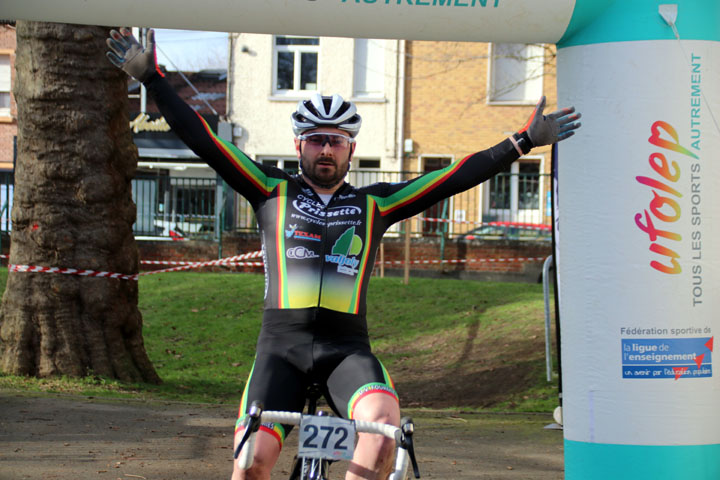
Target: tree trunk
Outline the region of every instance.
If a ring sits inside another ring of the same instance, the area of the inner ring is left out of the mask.
[[[15,97],[18,105],[18,149],[12,217],[10,263],[124,273],[138,272],[138,252],[131,229],[137,215],[130,191],[137,162],[137,154],[129,128],[126,75],[105,59],[107,28],[35,22],[17,22],[17,37]],[[137,306],[138,284],[133,280],[46,273],[10,272],[0,311],[0,370],[10,374],[44,377],[59,375],[80,376],[96,374],[128,381],[160,382],[146,353],[142,336],[142,318]]]

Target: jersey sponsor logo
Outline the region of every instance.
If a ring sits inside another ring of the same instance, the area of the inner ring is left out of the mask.
[[[328,218],[354,216],[361,215],[362,213],[362,208],[355,206],[342,206],[327,208],[322,204],[308,197],[302,195],[298,195],[297,199],[293,200],[292,204],[295,209],[296,210],[306,215],[319,220],[323,220]]]
[[[295,213],[291,213],[291,218],[299,220],[305,223],[310,223],[318,225],[325,225],[325,221],[304,215],[300,215]]]
[[[312,197],[299,194],[296,198],[302,202],[310,204],[318,208],[323,208],[325,204],[316,200]]]
[[[319,256],[314,251],[310,250],[303,246],[298,246],[290,248],[286,251],[286,257],[293,259],[305,259],[318,258]]]
[[[341,220],[337,221],[332,221],[327,223],[328,228],[329,227],[340,226],[348,225],[355,226],[361,226],[362,222],[359,220]]]
[[[343,234],[339,236],[332,248],[330,255],[325,254],[325,261],[328,263],[338,264],[337,271],[340,273],[353,276],[358,273],[357,267],[361,261],[356,257],[361,254],[363,246],[362,238],[355,234],[355,227],[353,226],[345,230]]]
[[[318,219],[304,215],[300,215],[295,213],[291,213],[291,218],[308,224],[312,224],[325,226],[329,227],[342,226],[362,226],[362,220],[353,220],[349,219],[343,220],[335,220],[328,222],[326,220]]]
[[[292,238],[300,240],[321,241],[321,235],[303,231],[297,229],[297,224],[292,224],[294,225],[289,225],[289,229],[285,229],[285,235],[288,239]]]

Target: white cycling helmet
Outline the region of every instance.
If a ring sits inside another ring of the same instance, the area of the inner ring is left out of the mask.
[[[300,101],[297,106],[297,111],[292,114],[291,118],[294,134],[298,136],[309,130],[321,127],[334,127],[347,132],[353,138],[358,134],[362,121],[360,115],[356,113],[356,106],[351,102],[344,101],[340,95],[325,96],[316,93],[310,99]]]

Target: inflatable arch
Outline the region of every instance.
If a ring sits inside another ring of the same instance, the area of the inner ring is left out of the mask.
[[[714,335],[720,331],[720,91],[720,3],[716,0],[676,0],[668,5],[656,0],[341,0],[93,0],[2,0],[2,15],[7,18],[90,24],[146,26],[224,31],[435,40],[556,43],[558,47],[558,104],[576,106],[583,114],[583,127],[578,135],[559,145],[558,192],[558,262],[562,339],[563,403],[566,480],[673,479],[717,480],[720,473],[720,365],[713,365]]]

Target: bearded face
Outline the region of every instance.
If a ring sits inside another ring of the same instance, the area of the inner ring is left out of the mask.
[[[313,184],[324,189],[331,189],[343,181],[349,169],[350,161],[350,156],[340,159],[322,155],[311,159],[304,151],[301,155],[300,161],[303,175]]]
[[[344,132],[335,128],[321,128],[300,136],[296,140],[296,148],[300,163],[302,174],[311,185],[326,190],[331,190],[342,182],[346,176],[350,166],[350,162],[354,151],[354,144],[352,139]]]

